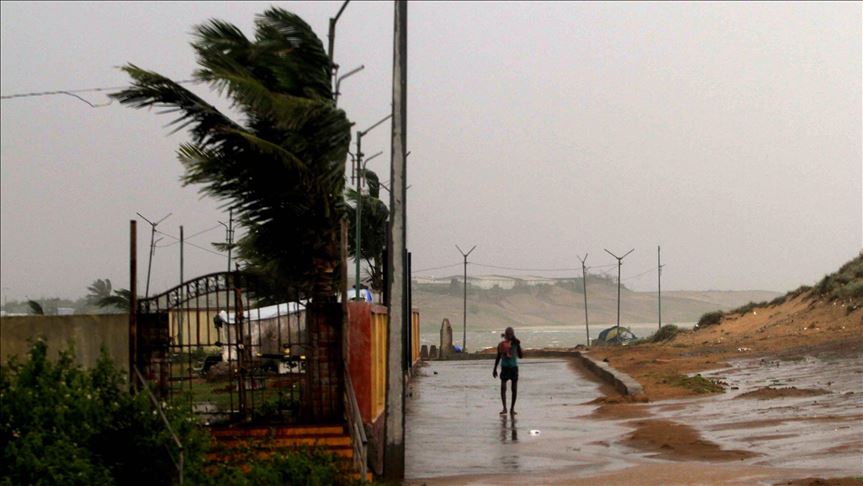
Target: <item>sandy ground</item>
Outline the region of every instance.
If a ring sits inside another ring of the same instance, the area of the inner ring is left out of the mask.
[[[675,375],[696,373],[728,366],[729,361],[756,357],[774,360],[793,360],[808,356],[831,358],[846,358],[863,354],[863,308],[847,314],[845,306],[838,302],[828,303],[799,297],[778,306],[757,309],[742,316],[732,316],[718,325],[680,335],[669,342],[626,347],[594,347],[589,353],[592,358],[607,361],[613,367],[630,375],[642,384],[649,400],[659,400],[699,395],[695,390],[673,384]]]
[[[614,470],[573,467],[524,474],[466,475],[413,480],[405,484],[609,484],[632,485],[665,484],[863,485],[863,308],[849,313],[842,304],[797,298],[780,305],[726,318],[719,325],[681,335],[666,343],[606,348],[595,347],[588,352],[593,359],[607,360],[612,366],[632,376],[644,386],[646,397],[637,403],[600,384],[601,397],[591,401],[591,418],[623,431],[618,437],[605,437],[591,444],[639,451],[626,467]],[[704,384],[719,383],[721,392],[708,392]],[[680,379],[700,373],[704,379],[695,381]]]

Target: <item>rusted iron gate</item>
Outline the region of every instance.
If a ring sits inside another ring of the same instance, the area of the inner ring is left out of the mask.
[[[243,421],[312,422],[340,417],[341,405],[327,406],[341,396],[340,362],[338,327],[321,326],[321,318],[306,319],[306,307],[298,298],[266,299],[258,293],[259,286],[251,275],[241,272],[222,272],[207,275],[185,282],[159,295],[138,301],[137,312],[133,321],[137,332],[137,356],[131,358],[164,400],[176,403],[184,401],[209,424]]]

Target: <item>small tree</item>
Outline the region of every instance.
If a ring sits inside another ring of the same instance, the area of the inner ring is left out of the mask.
[[[27,303],[29,307],[32,314],[37,315],[45,315],[44,310],[42,305],[38,302],[34,300],[28,300]]]
[[[378,176],[372,171],[366,169],[363,178],[368,182],[369,192],[360,198],[358,193],[352,189],[347,190],[347,199],[354,204],[348,210],[349,231],[348,244],[349,254],[352,258],[357,258],[355,234],[356,228],[356,205],[361,201],[362,206],[361,217],[361,249],[360,256],[367,264],[372,289],[383,290],[383,261],[387,240],[387,228],[389,212],[387,207],[380,198],[380,185]]]

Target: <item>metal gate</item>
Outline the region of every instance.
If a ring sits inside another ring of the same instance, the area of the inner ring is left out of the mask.
[[[244,272],[224,272],[206,275],[183,283],[159,295],[138,301],[136,317],[137,356],[132,358],[145,377],[165,401],[177,404],[185,402],[209,424],[244,420],[294,422],[306,419],[313,413],[308,407],[311,386],[309,365],[316,353],[310,346],[311,341],[306,318],[306,305],[297,298],[272,301],[259,294],[255,278]]]

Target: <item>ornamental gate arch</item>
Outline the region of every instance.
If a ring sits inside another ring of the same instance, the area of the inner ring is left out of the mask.
[[[242,421],[319,422],[341,417],[341,409],[332,397],[341,397],[340,348],[340,326],[328,326],[296,296],[277,299],[264,295],[257,279],[249,273],[237,271],[208,274],[185,282],[163,293],[137,302],[133,325],[137,352],[130,359],[165,402],[177,404],[185,402],[209,424]]]

